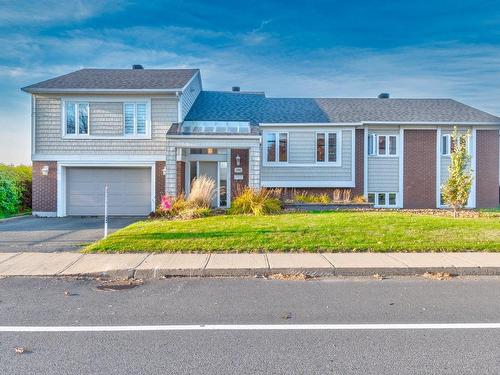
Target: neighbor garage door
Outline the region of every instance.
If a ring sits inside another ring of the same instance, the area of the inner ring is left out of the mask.
[[[104,215],[104,194],[105,186],[107,183],[109,188],[108,201],[108,214],[113,215],[148,215],[151,211],[151,168],[109,168],[87,167],[66,168],[66,194],[67,200],[66,211],[67,215]]]

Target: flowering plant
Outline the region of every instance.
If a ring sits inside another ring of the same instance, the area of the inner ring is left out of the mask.
[[[167,196],[168,195],[163,195],[161,198],[160,205],[161,209],[167,211],[171,209],[173,205],[173,201],[174,201],[173,197]]]

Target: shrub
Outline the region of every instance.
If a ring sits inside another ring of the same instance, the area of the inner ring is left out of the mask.
[[[247,187],[233,200],[229,212],[231,214],[252,214],[256,216],[270,214],[278,213],[282,210],[281,201],[277,198],[277,194],[274,190],[258,189],[252,189]]]
[[[346,203],[351,201],[351,193],[352,195],[351,189],[344,189],[343,192],[343,201],[346,202]]]
[[[193,219],[197,218],[206,217],[211,215],[212,211],[210,208],[206,207],[187,207],[179,212],[176,217],[183,220]]]
[[[366,199],[365,196],[361,195],[356,195],[352,200],[353,203],[360,204],[366,203]]]
[[[335,202],[339,202],[341,199],[341,190],[339,189],[334,189],[333,192],[333,201]]]
[[[331,203],[331,200],[329,195],[325,193],[321,194],[309,194],[306,192],[302,192],[300,193],[295,193],[293,196],[293,200],[297,202],[310,203],[316,203],[327,204]]]
[[[8,214],[12,214],[31,209],[32,185],[32,168],[29,166],[9,166],[0,164],[0,188],[2,191],[0,194],[0,214],[6,215]]]
[[[213,198],[215,194],[215,181],[211,178],[204,176],[200,176],[202,177],[196,178],[192,181],[190,194],[187,199],[190,207],[205,208],[210,208]]]

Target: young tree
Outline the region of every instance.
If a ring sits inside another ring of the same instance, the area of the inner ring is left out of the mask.
[[[455,126],[451,139],[451,163],[448,169],[449,177],[447,181],[442,187],[442,195],[445,204],[451,206],[453,209],[454,217],[457,217],[458,210],[464,207],[467,203],[472,185],[472,172],[470,166],[470,162],[471,158],[467,149],[467,141],[470,136],[470,131],[461,135]]]

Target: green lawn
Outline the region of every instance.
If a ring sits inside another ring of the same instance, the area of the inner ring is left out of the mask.
[[[377,252],[398,251],[500,251],[500,216],[496,214],[485,214],[484,217],[455,219],[448,217],[392,212],[310,212],[257,217],[253,216],[216,216],[186,221],[148,220],[138,222],[116,232],[105,239],[88,246],[84,251],[89,252],[247,252],[274,251],[304,251],[308,252],[325,251],[373,251]]]

